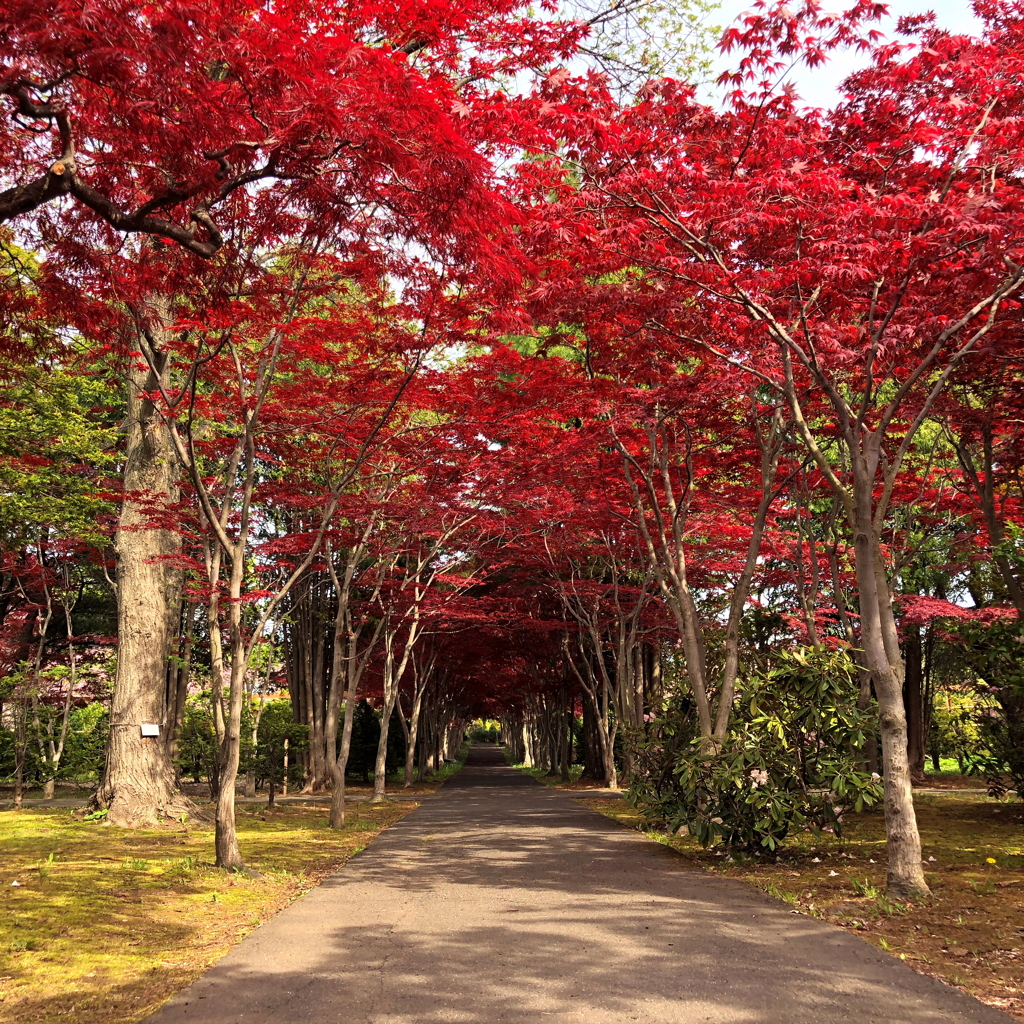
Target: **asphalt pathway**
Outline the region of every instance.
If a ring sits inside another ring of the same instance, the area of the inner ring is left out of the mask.
[[[299,1024],[415,1024],[570,1021],[604,1024],[632,1021],[689,1024],[936,1024],[943,1022],[1005,1024],[1012,1019],[906,967],[853,935],[799,914],[742,883],[696,872],[671,852],[504,765],[497,750],[476,747],[463,771],[324,883],[251,934],[210,971],[149,1018],[149,1024]]]

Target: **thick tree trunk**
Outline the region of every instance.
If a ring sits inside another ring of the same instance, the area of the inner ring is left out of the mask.
[[[107,808],[107,822],[123,827],[141,827],[192,807],[178,792],[168,745],[161,736],[143,736],[142,725],[157,725],[163,735],[171,726],[166,699],[168,660],[176,645],[183,574],[167,562],[181,549],[176,531],[149,528],[154,514],[178,500],[177,465],[165,423],[151,402],[139,393],[157,390],[155,375],[133,364],[129,369],[123,499],[114,545],[117,558],[118,652],[105,772],[94,801],[98,807]]]

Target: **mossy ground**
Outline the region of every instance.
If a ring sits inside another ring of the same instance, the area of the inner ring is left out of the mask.
[[[758,857],[720,850],[702,850],[690,836],[668,835],[649,828],[637,812],[622,800],[580,798],[580,802],[677,850],[695,865],[715,873],[740,878],[791,904],[794,909],[848,928],[915,969],[971,993],[983,1001],[1024,1021],[1024,804],[984,797],[917,796],[916,803],[927,877],[934,898],[922,904],[905,904],[885,897],[885,835],[881,813],[852,815],[841,837],[798,837],[787,842],[777,856]]]
[[[176,991],[187,985],[260,923],[307,890],[365,846],[378,833],[417,806],[414,802],[350,805],[344,831],[328,829],[326,806],[281,805],[274,811],[238,808],[238,832],[243,854],[260,877],[222,872],[212,866],[213,832],[176,823],[160,830],[130,831],[81,820],[74,811],[38,808],[0,812],[0,967],[0,1021],[27,1024],[73,1020],[78,1024],[128,1024],[142,1019]]]

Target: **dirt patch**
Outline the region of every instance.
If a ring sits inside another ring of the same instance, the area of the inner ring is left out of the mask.
[[[880,813],[853,815],[841,837],[798,837],[782,847],[778,855],[754,856],[720,849],[704,850],[689,836],[669,835],[647,827],[635,810],[623,801],[579,799],[581,803],[674,848],[695,865],[709,871],[746,880],[802,912],[845,927],[922,973],[959,988],[1024,1021],[1024,807],[1016,802],[938,796],[916,798],[927,877],[934,899],[919,905],[890,900],[884,893],[886,867],[884,827]]]

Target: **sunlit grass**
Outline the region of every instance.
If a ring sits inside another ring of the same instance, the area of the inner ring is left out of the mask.
[[[416,807],[416,803],[350,804],[344,831],[327,828],[327,807],[280,805],[274,812],[238,809],[239,840],[248,864],[260,872],[258,877],[223,872],[212,867],[212,831],[175,824],[164,829],[129,831],[82,820],[68,811],[38,808],[0,812],[0,971],[0,1020],[23,1023],[73,1020],[78,1024],[115,1024],[138,1021],[207,968],[252,929],[358,852],[378,833]]]

